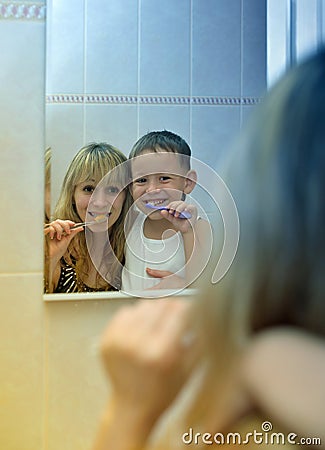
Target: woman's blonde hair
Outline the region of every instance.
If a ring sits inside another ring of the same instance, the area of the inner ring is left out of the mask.
[[[45,172],[44,174],[45,178],[44,182],[45,188],[45,194],[48,193],[48,199],[50,198],[51,182],[51,157],[52,153],[50,147],[47,147],[45,153]],[[45,212],[44,223],[48,223],[50,220],[50,203],[48,206],[46,203],[47,198],[45,196],[45,206],[44,204]]]
[[[209,278],[195,308],[198,328],[204,331],[207,371],[187,420],[191,424],[210,421],[213,416],[216,420],[215,425],[225,412],[230,397],[231,385],[227,386],[227,380],[237,361],[236,357],[242,350],[253,334],[270,327],[287,326],[299,328],[314,334],[325,336],[325,232],[325,65],[325,52],[323,51],[289,72],[270,92],[257,108],[246,131],[231,150],[221,174],[226,182],[235,200],[238,209],[241,231],[238,251],[233,264],[223,280],[213,286]]]
[[[90,179],[101,180],[106,174],[126,161],[127,159],[121,151],[107,143],[90,143],[79,150],[71,162],[64,178],[59,198],[54,213],[54,218],[67,219],[77,222],[82,221],[77,212],[74,199],[75,188],[78,184]],[[114,273],[120,270],[119,265],[124,263],[124,247],[125,243],[124,224],[124,220],[131,203],[130,196],[127,188],[124,189],[126,197],[120,216],[116,222],[108,229],[110,248],[106,248],[107,256],[111,255],[110,249],[112,250],[117,260],[112,269]],[[75,266],[77,277],[79,279],[88,272],[90,261],[84,233],[78,233],[71,242],[64,258],[69,265]],[[121,187],[127,186],[128,177],[127,170],[119,172]]]

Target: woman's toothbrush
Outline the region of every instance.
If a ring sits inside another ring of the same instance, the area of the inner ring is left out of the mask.
[[[89,226],[101,223],[107,220],[108,219],[107,215],[102,214],[95,217],[93,221],[89,221],[80,223],[76,223],[75,225],[70,228],[70,230],[73,230],[77,228],[82,227]],[[51,223],[49,223],[44,225],[44,229],[46,229],[51,226]]]
[[[95,217],[93,221],[91,221],[80,223],[75,224],[71,229],[72,230],[79,227],[91,226],[97,224],[102,223],[108,219],[108,218],[106,215],[102,214]]]
[[[150,203],[146,203],[146,207],[147,207],[151,209],[163,211],[162,210],[170,211],[168,210],[170,209],[164,206],[156,206]],[[191,213],[187,211],[182,211],[178,217],[178,218],[183,219],[189,219],[192,217]]]

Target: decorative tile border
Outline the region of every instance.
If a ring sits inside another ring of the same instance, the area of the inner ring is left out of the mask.
[[[162,96],[113,95],[91,94],[51,94],[46,96],[46,104],[113,104],[130,105],[134,104],[163,105],[210,105],[217,106],[221,105],[225,106],[230,105],[254,105],[259,103],[261,99],[254,97],[184,97]]]
[[[41,21],[45,19],[46,11],[46,7],[44,3],[32,3],[10,2],[0,2],[0,19],[15,20],[39,20]]]

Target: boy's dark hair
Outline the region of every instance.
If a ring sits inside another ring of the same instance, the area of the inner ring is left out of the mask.
[[[168,152],[172,152],[177,154],[184,155],[183,159],[190,169],[190,164],[191,150],[189,146],[185,140],[178,135],[172,132],[165,130],[161,131],[152,131],[141,137],[138,140],[134,145],[129,155],[129,159],[139,156],[143,151],[148,150],[154,153],[158,152],[161,150]]]

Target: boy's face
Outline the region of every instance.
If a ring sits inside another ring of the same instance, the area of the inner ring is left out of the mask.
[[[180,155],[174,153],[163,151],[155,153],[144,151],[141,155],[131,160],[132,179],[131,192],[133,198],[138,208],[147,215],[150,215],[150,219],[161,219],[160,211],[155,211],[146,206],[149,203],[154,206],[166,206],[173,201],[182,200],[183,195],[191,192],[194,186],[193,181],[187,178],[191,174],[181,162]]]

